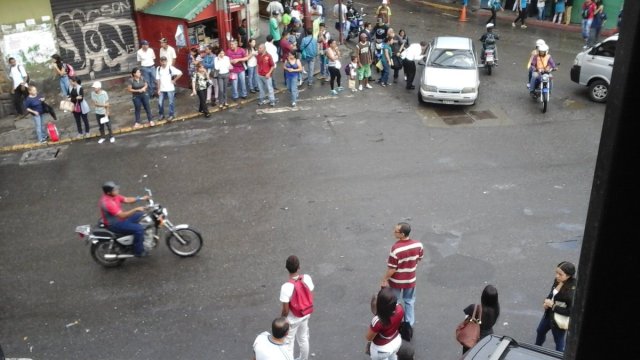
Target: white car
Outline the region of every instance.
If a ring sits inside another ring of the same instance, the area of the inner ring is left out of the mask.
[[[426,50],[427,54],[425,62],[425,67],[421,77],[418,99],[422,103],[435,103],[461,105],[472,105],[476,103],[480,81],[473,41],[467,37],[441,36],[433,39]]]
[[[615,57],[615,53],[619,35],[615,34],[594,46],[577,54],[572,68],[570,74],[571,80],[581,85],[589,86],[589,97],[592,101],[602,103],[607,101]]]

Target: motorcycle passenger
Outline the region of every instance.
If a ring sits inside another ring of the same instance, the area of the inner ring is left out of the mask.
[[[103,223],[107,229],[118,234],[129,235],[134,235],[134,256],[139,257],[148,256],[148,252],[144,248],[143,242],[144,238],[144,227],[138,223],[143,216],[145,208],[141,206],[127,211],[122,210],[121,203],[130,204],[140,201],[145,201],[149,199],[149,196],[137,197],[126,197],[119,194],[119,186],[112,181],[108,181],[103,184],[102,189],[104,193],[100,199],[100,211]]]
[[[542,72],[549,72],[556,69],[556,65],[554,61],[549,53],[549,49],[548,45],[544,44],[538,47],[538,53],[532,59],[530,65],[532,71],[532,75],[531,80],[529,84],[529,90],[532,95],[535,91],[536,85],[540,78]]]
[[[528,71],[528,75],[527,86],[528,88],[528,85],[531,80],[532,74],[532,70],[530,65],[533,59],[533,57],[537,55],[538,49],[540,46],[546,44],[546,43],[543,39],[540,39],[536,40],[536,46],[534,50],[532,50],[531,54],[526,66]]]
[[[486,24],[486,33],[481,36],[480,40],[482,43],[483,50],[481,56],[481,60],[484,64],[485,56],[485,50],[490,49],[494,49],[494,64],[497,66],[498,59],[496,41],[499,40],[499,36],[493,32],[494,26],[493,22]]]

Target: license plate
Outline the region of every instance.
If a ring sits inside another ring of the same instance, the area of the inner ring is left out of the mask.
[[[445,104],[455,104],[455,101],[447,100],[443,100],[442,103]]]

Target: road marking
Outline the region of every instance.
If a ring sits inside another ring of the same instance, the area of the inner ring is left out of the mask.
[[[308,110],[312,109],[309,107],[280,107],[276,108],[272,108],[258,109],[256,111],[257,114],[271,114],[287,112]]]

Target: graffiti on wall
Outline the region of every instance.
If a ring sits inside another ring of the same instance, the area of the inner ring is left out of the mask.
[[[127,72],[136,65],[137,36],[135,23],[132,18],[130,1],[87,1],[78,9],[76,4],[70,7],[69,2],[62,0],[52,1],[52,6],[58,46],[63,60],[73,65],[78,75],[89,75],[93,78],[100,75],[114,75]]]

